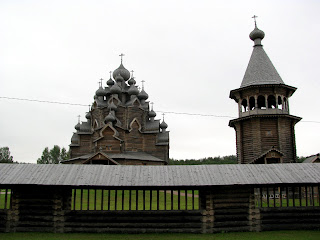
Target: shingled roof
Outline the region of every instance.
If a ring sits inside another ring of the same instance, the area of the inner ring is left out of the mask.
[[[264,50],[262,45],[255,45],[246,71],[240,87],[241,88],[253,85],[270,84],[284,84],[284,83],[273,64]]]
[[[294,164],[281,164],[255,165],[244,164],[212,165],[194,165],[172,166],[145,166],[111,165],[75,165],[61,164],[57,165],[23,164],[0,164],[0,185],[22,185],[26,184],[33,185],[79,186],[108,187],[174,187],[185,186],[194,187],[217,186],[240,185],[292,184],[300,183],[305,184],[320,184],[320,164],[296,163]]]

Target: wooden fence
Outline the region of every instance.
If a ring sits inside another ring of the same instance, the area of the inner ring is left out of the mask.
[[[9,187],[2,187],[0,191],[0,231],[7,232],[43,231],[48,232],[122,232],[133,233],[156,232],[182,232],[205,233],[240,231],[257,231],[283,229],[320,229],[319,185],[313,185],[303,186],[299,185],[249,186],[244,185],[234,186],[212,186],[195,188],[187,187],[182,188],[144,187],[137,189],[127,187],[121,188],[106,188],[91,186],[85,188],[61,186],[18,185]]]

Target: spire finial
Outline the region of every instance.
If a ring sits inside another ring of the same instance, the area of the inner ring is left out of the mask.
[[[123,57],[124,56],[125,56],[122,52],[119,56],[121,57],[121,63],[122,65]]]
[[[78,115],[77,118],[78,116],[78,123],[80,123],[80,117],[82,116]]]
[[[162,113],[163,118],[163,122],[164,120],[165,113]]]
[[[112,71],[109,71],[110,76],[110,80],[111,78]]]
[[[151,104],[151,110],[153,110],[153,107],[154,103],[153,102],[149,103]]]
[[[102,83],[103,79],[102,78],[98,79],[101,80],[97,83],[99,83],[99,87],[102,87]]]
[[[142,80],[141,82],[142,86],[142,90],[144,90],[144,84],[145,80]]]
[[[258,16],[255,15],[251,18],[253,18],[255,23],[255,27],[257,28],[256,19]]]
[[[91,109],[89,108],[92,106],[88,105],[89,111],[89,113]]]
[[[131,70],[131,78],[133,78],[133,76],[134,70]]]

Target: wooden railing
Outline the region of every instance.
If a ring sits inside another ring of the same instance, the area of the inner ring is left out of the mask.
[[[293,187],[289,186],[279,186],[267,187],[255,188],[255,202],[257,207],[265,208],[272,207],[300,207],[319,206],[320,198],[319,192],[320,188],[319,186],[314,186],[308,185],[310,186],[297,186]]]
[[[81,188],[77,189],[73,189],[72,191],[71,210],[144,210],[199,210],[199,191],[194,189],[176,190],[129,190],[119,189],[115,190],[107,189],[88,189]]]

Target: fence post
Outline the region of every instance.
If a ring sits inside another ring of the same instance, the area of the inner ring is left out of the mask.
[[[61,191],[57,191],[54,195],[53,208],[54,209],[53,214],[53,220],[54,232],[57,233],[62,233],[64,232],[65,218],[65,209],[69,210],[71,207],[71,196],[72,192],[69,190],[59,190]]]
[[[248,217],[250,227],[250,231],[253,232],[260,232],[261,230],[261,223],[260,210],[259,206],[256,206],[254,190],[254,188],[252,188],[250,192],[249,202]]]
[[[199,193],[200,209],[202,209],[202,233],[211,233],[213,232],[214,222],[214,211],[213,196],[213,192],[210,190],[199,190]]]

